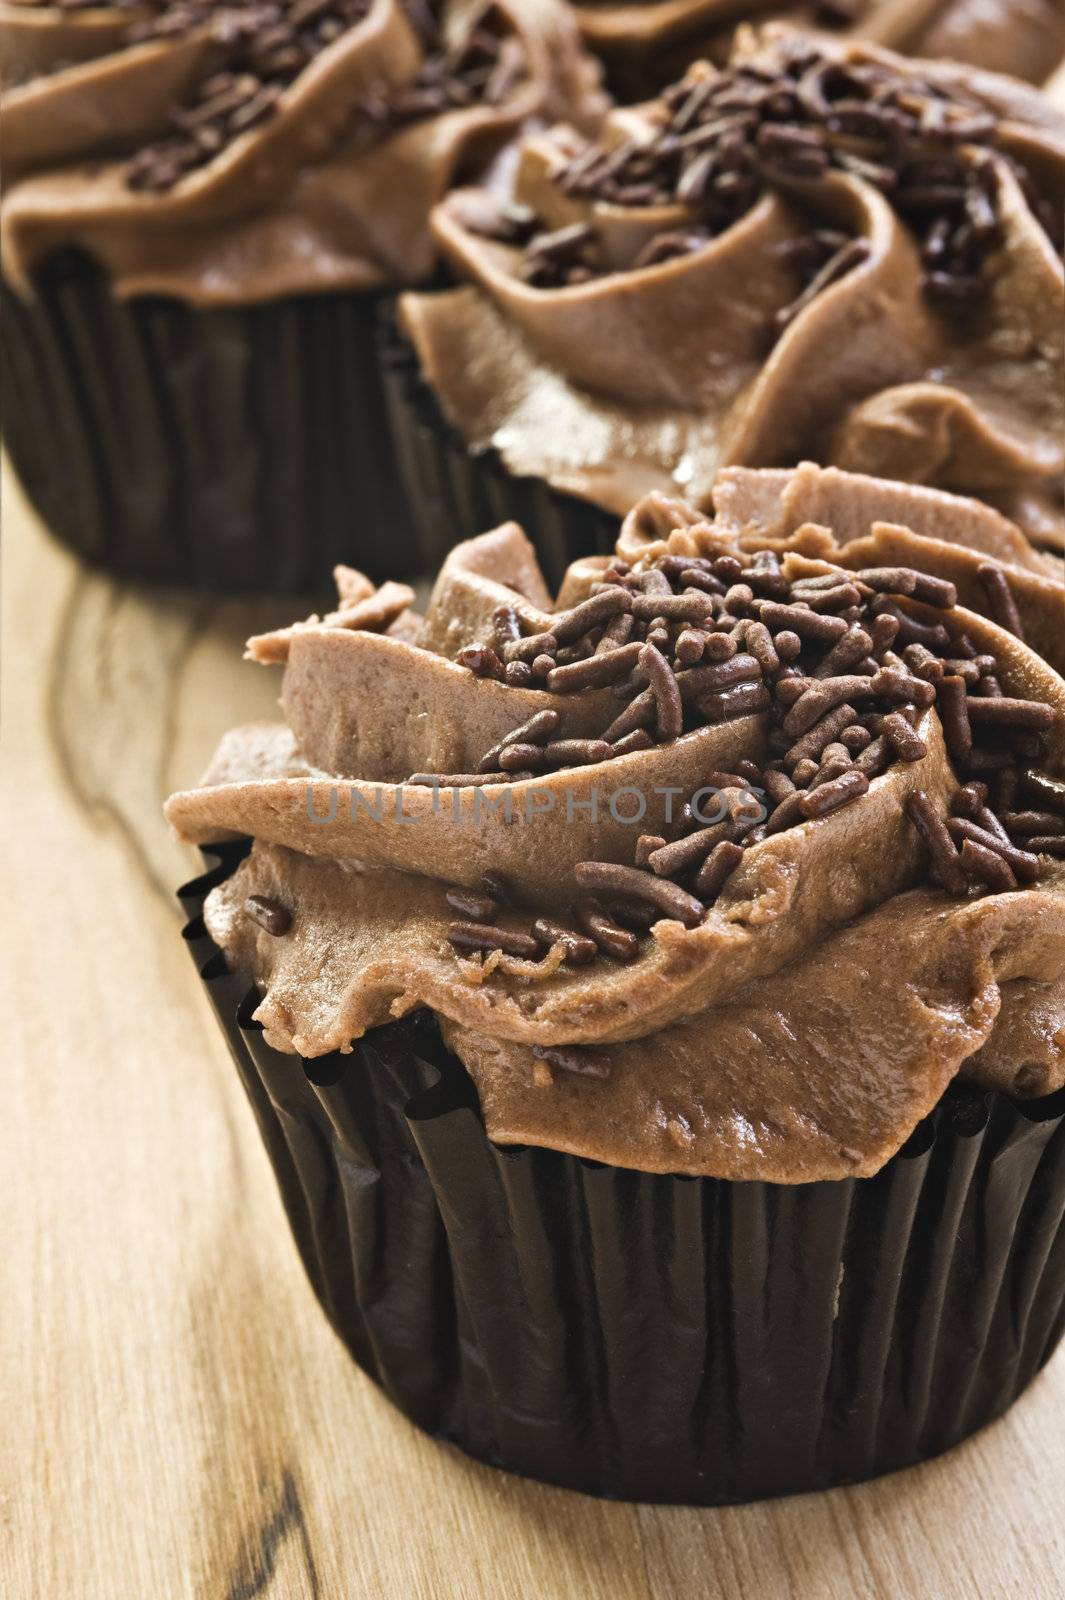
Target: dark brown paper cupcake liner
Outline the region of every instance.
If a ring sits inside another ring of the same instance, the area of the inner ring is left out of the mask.
[[[646,1501],[715,1504],[792,1493],[863,1480],[939,1454],[1004,1412],[1046,1362],[1065,1330],[1065,1091],[1030,1104],[954,1088],[876,1178],[790,1186],[644,1175],[536,1148],[498,1148],[486,1138],[471,1081],[426,1012],[372,1032],[349,1055],[308,1062],[271,1050],[251,1017],[257,1001],[204,932],[203,898],[240,860],[239,848],[180,893],[191,920],[184,934],[223,1027],[266,1143],[305,1268],[331,1323],[356,1360],[412,1421],[488,1464],[589,1493]]]
[[[570,563],[582,556],[612,553],[620,530],[620,518],[602,508],[559,491],[540,478],[512,474],[494,449],[472,450],[444,415],[433,392],[421,377],[416,353],[396,325],[392,307],[384,307],[380,319],[382,358],[392,437],[407,495],[413,531],[418,539],[424,568],[434,572],[453,546],[512,519],[518,522],[532,541],[549,585],[557,589]]]
[[[54,257],[37,276],[32,300],[3,287],[0,297],[3,438],[28,495],[58,538],[86,559],[120,576],[222,592],[286,593],[328,591],[333,564],[346,561],[379,578],[417,572],[421,566],[389,437],[375,323],[383,295],[349,293],[303,297],[241,308],[199,309],[160,296],[118,300],[105,274],[83,256]]]

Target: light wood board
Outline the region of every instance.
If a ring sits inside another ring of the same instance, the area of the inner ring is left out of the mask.
[[[504,1477],[420,1436],[361,1376],[327,1327],[301,1271],[246,1103],[181,941],[172,889],[197,863],[168,840],[158,809],[167,792],[197,777],[219,734],[235,720],[271,714],[278,679],[239,660],[244,636],[295,614],[291,605],[213,602],[137,591],[86,572],[44,535],[8,477],[3,561],[2,812],[4,910],[0,925],[2,1263],[0,1278],[0,1594],[10,1600],[598,1600],[963,1600],[1058,1600],[1065,1591],[1065,1352],[1058,1356],[1007,1418],[942,1460],[869,1486],[745,1508],[705,1511],[611,1505]]]

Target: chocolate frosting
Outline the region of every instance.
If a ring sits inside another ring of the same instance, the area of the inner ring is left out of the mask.
[[[822,28],[920,57],[942,57],[1037,83],[1045,81],[1065,55],[1065,13],[1056,0],[858,0],[857,4],[788,3],[784,0],[580,0],[575,8],[586,39],[604,58],[638,70],[641,62],[650,79],[657,67],[658,83],[701,55],[720,61],[727,56],[737,25],[773,17]]]
[[[524,71],[500,104],[471,103],[382,132],[364,112],[367,103],[416,83],[426,49],[401,0],[374,0],[366,16],[325,48],[284,91],[275,111],[165,193],[130,187],[130,159],[169,130],[171,116],[225,61],[225,51],[209,28],[131,44],[129,11],[33,7],[4,0],[0,5],[0,48],[15,84],[4,93],[0,115],[7,185],[0,215],[0,256],[6,278],[26,290],[35,265],[58,248],[81,247],[104,265],[118,294],[172,293],[196,305],[242,304],[315,291],[377,289],[424,282],[434,271],[434,250],[427,226],[428,213],[456,179],[487,161],[527,121],[567,116],[591,127],[604,110],[595,66],[582,50],[570,12],[560,0],[444,0],[442,25],[449,42],[464,37],[489,9],[524,51]]]
[[[534,475],[622,515],[639,495],[657,489],[708,506],[715,475],[725,465],[788,466],[807,456],[865,474],[934,485],[994,502],[1045,548],[1063,548],[1060,478],[1065,460],[1062,327],[1065,281],[1062,266],[1009,165],[993,155],[1002,241],[986,266],[986,291],[979,306],[963,319],[938,309],[924,292],[918,245],[883,193],[859,175],[831,171],[821,180],[781,182],[730,227],[690,254],[648,266],[631,266],[650,235],[684,227],[685,207],[641,210],[574,198],[553,179],[580,145],[571,134],[526,140],[514,188],[550,228],[590,220],[615,270],[560,289],[535,287],[520,275],[521,252],[469,226],[475,194],[457,190],[434,211],[433,224],[442,252],[467,285],[442,295],[404,295],[400,311],[424,373],[450,421],[474,448],[495,447],[512,473]],[[1036,93],[1004,78],[965,72],[966,95],[1000,116],[1002,150],[1024,158],[1059,209],[1065,192],[1065,117]],[[779,335],[773,319],[796,300],[797,280],[786,258],[787,244],[827,225],[867,242],[866,258],[807,301]],[[615,113],[609,123],[610,144],[656,122],[657,104]],[[844,61],[882,61],[907,74],[903,60],[853,45],[833,52]],[[921,76],[948,91],[961,69],[922,61]],[[746,45],[736,59],[774,60],[777,44]]]
[[[674,832],[673,798],[765,748],[765,714],[744,715],[611,760],[514,783],[509,821],[499,788],[411,787],[412,772],[467,772],[492,744],[537,710],[558,709],[568,738],[600,734],[619,707],[608,688],[566,696],[477,677],[455,658],[489,634],[499,606],[518,607],[533,632],[593,592],[606,561],[578,562],[552,603],[523,532],[512,523],[457,548],[446,561],[422,620],[399,585],[374,593],[345,573],[338,612],[249,642],[252,659],[285,663],[281,721],[229,733],[199,787],[171,797],[166,813],[179,838],[202,844],[251,835],[252,853],[207,900],[206,925],[233,965],[263,991],[256,1015],[273,1047],[317,1057],[418,1006],[430,1006],[475,1081],[490,1135],[503,1142],[531,1142],[638,1169],[796,1182],[874,1172],[896,1151],[958,1073],[1007,1091],[1041,1095],[1065,1082],[1065,863],[1047,862],[1040,882],[1011,892],[953,899],[929,884],[925,849],[903,806],[918,789],[945,813],[958,785],[934,707],[919,716],[924,759],[890,766],[854,804],[754,843],[697,926],[661,917],[630,964],[569,965],[557,944],[539,959],[463,957],[448,941],[447,885],[482,888],[487,873],[504,876],[516,906],[503,920],[560,915],[579,861],[631,862],[637,833]],[[1006,574],[1029,638],[1051,641],[1063,599],[1016,528],[988,509],[929,490],[888,485],[807,464],[792,472],[726,471],[715,486],[716,520],[654,494],[627,519],[618,554],[637,566],[662,556],[776,550],[787,573],[906,564],[956,581],[965,599],[986,606],[975,571],[990,558]],[[973,609],[951,613],[977,649],[996,655],[1002,691],[1053,707],[1044,770],[1065,774],[1065,681],[1032,649]],[[247,912],[251,895],[285,908],[292,922],[278,938]],[[637,828],[606,800],[626,786],[641,791],[649,807]],[[577,1046],[592,1075],[553,1070],[539,1051]]]

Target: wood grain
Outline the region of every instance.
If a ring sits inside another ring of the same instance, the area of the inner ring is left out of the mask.
[[[941,1461],[854,1490],[718,1512],[605,1504],[504,1477],[418,1435],[355,1369],[327,1327],[303,1278],[247,1107],[180,941],[171,890],[194,865],[166,836],[158,812],[165,793],[196,776],[221,730],[240,717],[269,715],[278,680],[239,659],[243,636],[292,614],[289,607],[223,604],[127,589],[85,572],[44,536],[9,480],[3,560],[2,807],[6,913],[0,932],[0,1007],[5,1021],[0,1136],[4,1231],[0,1287],[0,1594],[18,1600],[490,1600],[533,1595],[539,1600],[806,1600],[984,1600],[1005,1596],[1058,1600],[1065,1572],[1065,1355],[1060,1354],[1007,1418]]]

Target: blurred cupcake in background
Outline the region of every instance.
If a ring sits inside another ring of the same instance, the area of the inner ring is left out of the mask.
[[[408,541],[385,421],[374,323],[381,301],[401,286],[430,282],[436,267],[427,214],[455,180],[471,178],[525,122],[563,117],[591,127],[602,111],[597,68],[582,51],[571,13],[561,0],[257,0],[222,6],[203,0],[104,5],[0,3],[4,85],[1,118],[6,186],[0,221],[3,274],[4,438],[31,498],[60,538],[115,572],[217,588],[279,590],[322,585],[341,553],[372,570],[405,570],[417,556]]]
[[[655,102],[613,112],[599,141],[563,127],[524,140],[509,194],[456,190],[433,213],[437,242],[464,288],[401,297],[400,320],[415,356],[393,384],[397,423],[428,542],[513,516],[541,530],[541,553],[554,577],[583,549],[611,547],[618,520],[643,492],[679,493],[705,509],[716,473],[723,465],[784,466],[805,459],[982,498],[1024,529],[1039,567],[1058,571],[1063,542],[1062,200],[1065,195],[1065,115],[1033,89],[1003,77],[773,29],[743,39],[727,69],[699,64]]]
[[[847,38],[858,38],[919,57],[940,57],[1005,73],[1036,84],[1045,81],[1065,55],[1065,11],[1057,0],[575,0],[575,9],[586,40],[605,62],[611,86],[621,98],[637,99],[658,90],[697,59],[726,60],[738,25],[775,18]]]

